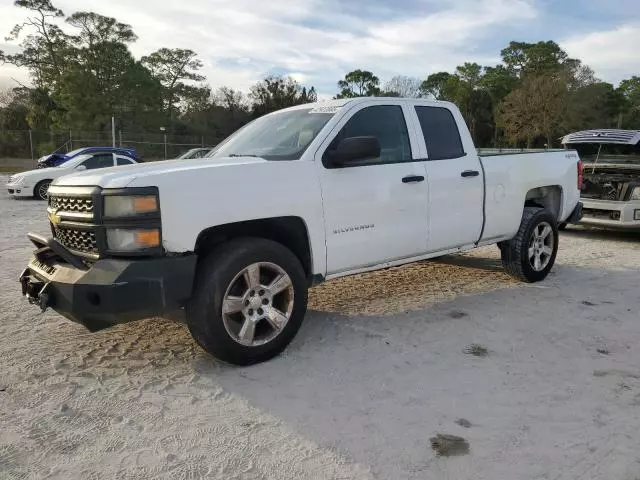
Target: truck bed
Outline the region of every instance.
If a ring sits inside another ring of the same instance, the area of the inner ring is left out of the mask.
[[[573,150],[546,151],[480,156],[480,160],[485,173],[486,201],[485,199],[486,222],[482,240],[494,238],[518,226],[521,210],[512,208],[514,204],[524,204],[523,194],[543,185],[555,190],[558,194],[556,215],[559,223],[568,217],[579,199],[579,192],[577,187],[566,193],[561,186],[576,185],[578,154]]]

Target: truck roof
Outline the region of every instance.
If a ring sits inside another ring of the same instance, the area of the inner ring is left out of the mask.
[[[445,106],[449,106],[454,105],[450,102],[423,98],[403,97],[376,97],[369,96],[365,97],[358,97],[339,99],[335,99],[320,101],[298,105],[277,111],[301,109],[325,109],[329,110],[333,109],[337,109],[346,105],[355,105],[363,103],[370,103],[378,101],[401,100],[405,100],[428,103],[430,105],[439,104]]]
[[[605,144],[637,145],[640,141],[640,130],[608,129],[594,129],[575,132],[567,135],[562,139],[562,144],[582,144],[586,143]]]

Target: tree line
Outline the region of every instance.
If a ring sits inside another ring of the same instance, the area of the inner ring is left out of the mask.
[[[252,119],[281,108],[317,101],[316,88],[302,85],[289,76],[268,76],[251,87],[247,94],[227,86],[212,90],[201,73],[203,65],[193,50],[164,47],[139,59],[134,58],[129,47],[137,38],[132,26],[93,12],[78,11],[67,16],[49,0],[16,0],[13,5],[25,11],[25,20],[12,29],[7,40],[19,43],[19,53],[11,54],[0,51],[0,61],[28,69],[32,86],[19,86],[3,93],[0,99],[0,132],[11,130],[108,130],[112,115],[117,118],[119,128],[130,132],[157,131],[162,127],[172,134],[208,135],[223,138]],[[477,146],[554,146],[565,132],[587,128],[621,128],[640,129],[640,75],[623,80],[617,87],[597,79],[593,71],[579,60],[570,58],[555,42],[524,43],[512,41],[501,53],[502,63],[493,66],[465,63],[451,72],[436,72],[422,79],[399,75],[383,84],[373,72],[360,69],[347,73],[337,84],[336,98],[367,96],[420,97],[452,101],[460,108]]]
[[[622,80],[618,86],[597,79],[592,69],[577,59],[572,59],[553,40],[530,43],[512,41],[501,52],[502,63],[494,66],[484,66],[469,62],[457,67],[453,73],[445,72],[432,73],[425,80],[399,75],[382,85],[378,77],[369,71],[357,70],[349,73],[338,84],[340,91],[336,97],[341,98],[373,95],[429,98],[454,102],[460,109],[477,145],[488,147],[512,146],[529,147],[557,146],[561,136],[571,131],[594,128],[611,128],[640,129],[640,75]]]

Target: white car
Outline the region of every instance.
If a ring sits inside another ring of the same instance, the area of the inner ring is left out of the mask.
[[[575,150],[479,157],[460,111],[453,103],[401,98],[359,98],[296,106],[260,117],[230,136],[206,158],[159,162],[65,176],[50,186],[48,212],[53,237],[27,234],[37,249],[20,278],[23,294],[43,309],[50,308],[94,331],[123,322],[152,317],[184,306],[188,326],[195,340],[209,353],[232,364],[250,364],[266,360],[280,353],[294,337],[305,316],[308,288],[324,280],[403,264],[497,243],[506,272],[525,282],[542,281],[554,265],[559,241],[558,222],[579,222],[582,165]]]
[[[9,194],[14,197],[34,197],[43,200],[47,198],[47,192],[50,185],[53,181],[63,176],[80,171],[111,167],[139,163],[130,157],[118,154],[110,153],[90,153],[77,156],[67,161],[56,167],[44,168],[36,169],[12,175],[6,185]]]

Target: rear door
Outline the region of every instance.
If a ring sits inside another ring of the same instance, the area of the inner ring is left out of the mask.
[[[483,222],[483,206],[484,196],[483,174],[480,162],[467,131],[460,132],[456,120],[463,126],[464,121],[458,110],[447,108],[446,104],[437,104],[414,104],[412,109],[420,129],[428,187],[428,202],[429,206],[427,243],[429,252],[439,251],[471,244],[479,240]]]
[[[400,100],[363,103],[353,107],[339,122],[317,152],[315,158],[322,191],[325,220],[328,275],[359,269],[422,254],[426,250],[427,194],[423,161],[419,158],[415,125],[407,125],[406,116],[410,105]],[[338,168],[330,167],[325,160],[324,153],[335,148],[341,139],[359,136],[375,136],[381,144],[381,157]]]

